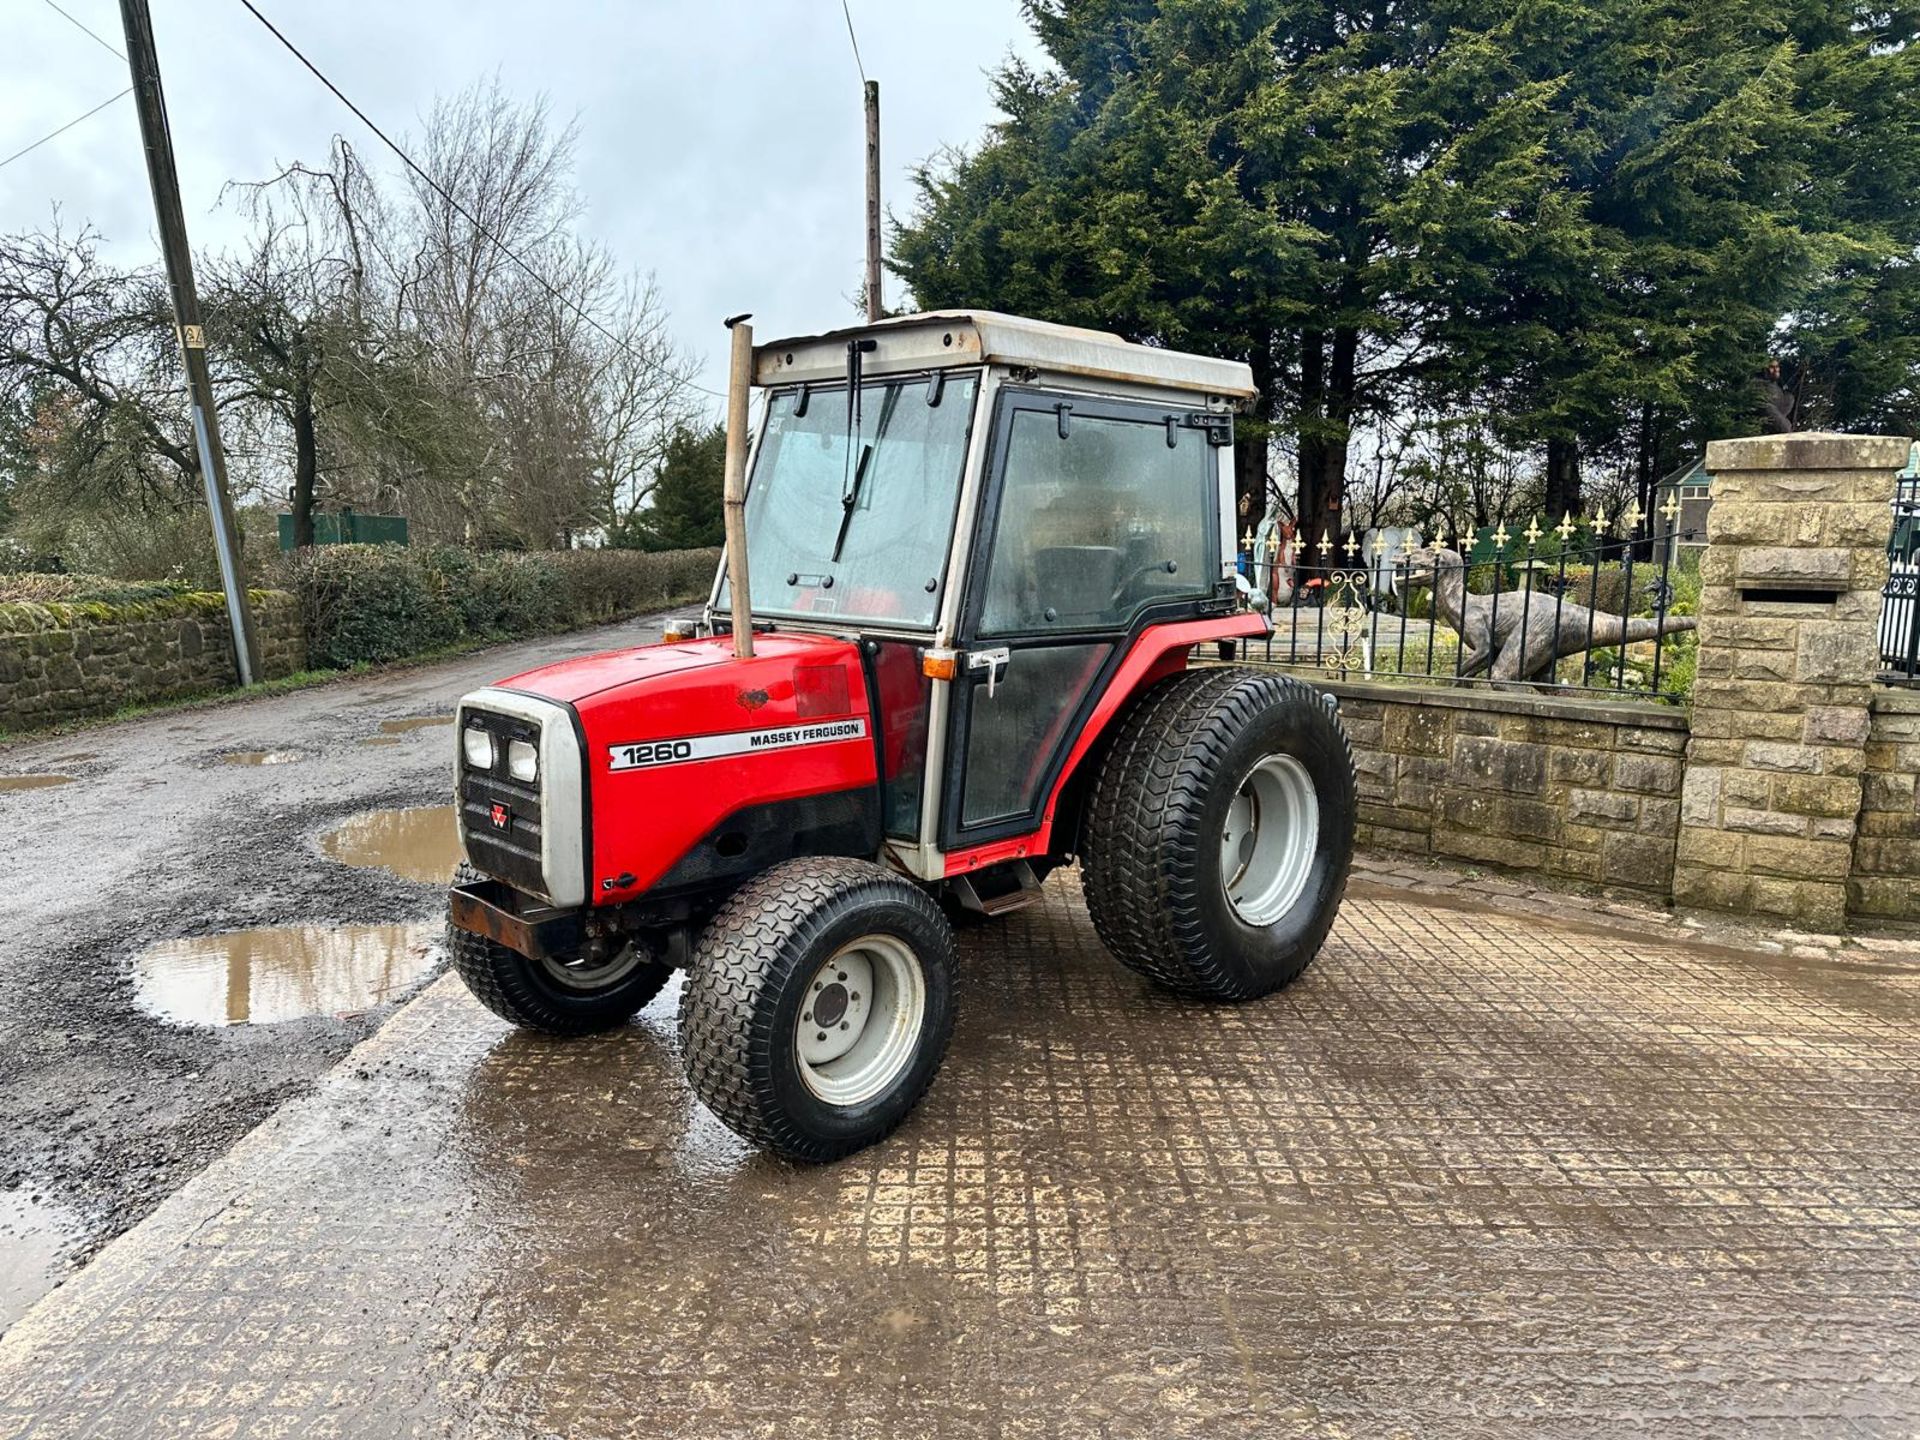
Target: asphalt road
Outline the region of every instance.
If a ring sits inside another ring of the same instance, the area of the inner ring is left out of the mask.
[[[142,1005],[134,960],[155,943],[261,926],[431,922],[441,907],[440,887],[328,859],[318,841],[331,826],[373,808],[443,804],[449,799],[451,733],[445,725],[390,723],[448,715],[462,692],[544,661],[658,638],[656,617],[594,630],[491,649],[455,660],[251,700],[180,710],[0,748],[0,887],[7,923],[0,930],[0,1330],[44,1288],[135,1222],[288,1099],[304,1092],[418,985],[365,1009],[262,1024],[213,1026],[162,1019]],[[7,778],[48,773],[72,776],[72,784],[9,789]],[[236,765],[231,755],[272,751],[284,764]],[[438,940],[421,963],[429,976],[440,958]]]

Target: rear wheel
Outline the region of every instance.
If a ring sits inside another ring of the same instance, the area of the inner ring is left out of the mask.
[[[680,1033],[688,1081],[701,1100],[738,1134],[798,1159],[824,1162],[874,1143],[895,1128],[923,1095],[942,1061],[951,1028],[954,951],[950,927],[935,902],[911,882],[869,861],[807,857],[776,866],[742,886],[711,921],[695,948],[681,1002]]]
[[[550,957],[536,961],[488,938],[449,925],[448,942],[453,965],[475,997],[496,1014],[522,1028],[566,1036],[594,1033],[624,1023],[660,993],[672,969],[636,940],[605,956]],[[456,874],[456,884],[482,878],[471,866],[462,864]]]
[[[1335,917],[1350,865],[1357,801],[1351,756],[1341,726],[1316,690],[1292,679],[1242,670],[1215,669],[1182,673],[1150,692],[1123,723],[1094,784],[1082,847],[1083,883],[1091,916],[1104,943],[1123,964],[1177,992],[1210,999],[1243,1000],[1269,993],[1295,978],[1315,956]]]

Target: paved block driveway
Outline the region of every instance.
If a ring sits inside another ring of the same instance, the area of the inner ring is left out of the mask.
[[[1898,1435],[1920,1431],[1920,965],[1750,958],[1445,907],[1365,886],[1307,979],[1270,1002],[1213,1010],[1160,996],[1107,961],[1065,875],[1041,908],[965,935],[961,1020],[946,1070],[922,1109],[890,1143],[830,1169],[801,1170],[748,1153],[689,1099],[673,1054],[671,992],[620,1035],[562,1046],[510,1034],[446,979],[37,1310],[0,1343],[0,1435],[622,1435],[831,1437],[1414,1435]]]

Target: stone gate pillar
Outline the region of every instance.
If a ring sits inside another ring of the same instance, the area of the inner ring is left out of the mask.
[[[1860,810],[1880,609],[1895,475],[1908,459],[1906,439],[1811,432],[1716,441],[1707,447],[1706,468],[1713,476],[1700,609],[1699,654],[1674,882],[1676,903],[1777,917],[1804,928],[1833,932],[1845,927],[1848,873]]]

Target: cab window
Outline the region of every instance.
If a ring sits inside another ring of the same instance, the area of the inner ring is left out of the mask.
[[[999,499],[976,629],[984,637],[1124,629],[1149,604],[1207,597],[1219,570],[1217,467],[1204,431],[1187,425],[1185,412],[1066,397],[1015,392],[1003,397],[999,431]]]

